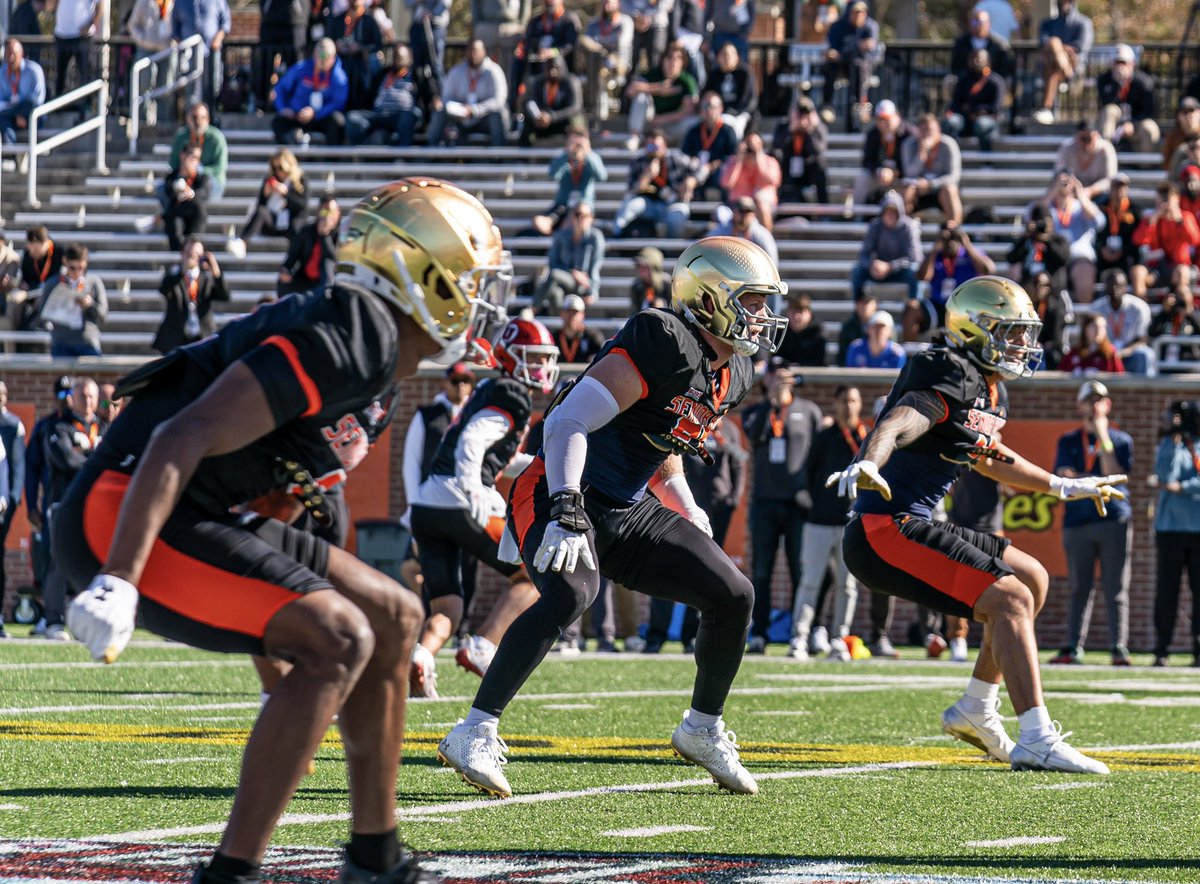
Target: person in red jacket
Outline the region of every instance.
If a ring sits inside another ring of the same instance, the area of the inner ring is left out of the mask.
[[[1176,267],[1193,265],[1193,251],[1200,246],[1200,224],[1194,214],[1183,210],[1181,199],[1182,193],[1177,185],[1165,183],[1158,186],[1156,210],[1143,219],[1133,233],[1133,243],[1163,253],[1159,259],[1136,265],[1132,270],[1131,277],[1135,293],[1144,298],[1146,289],[1151,286],[1165,286],[1171,281]]]

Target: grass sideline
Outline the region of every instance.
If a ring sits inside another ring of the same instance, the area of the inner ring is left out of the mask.
[[[1192,668],[1044,667],[1048,704],[1081,747],[1096,747],[1115,772],[1107,778],[1012,772],[940,734],[939,715],[965,685],[969,667],[922,661],[794,664],[775,647],[768,657],[747,657],[725,713],[752,771],[764,776],[757,798],[719,793],[700,770],[671,757],[668,738],[688,702],[694,663],[686,656],[600,655],[547,660],[503,719],[515,800],[497,803],[472,793],[432,757],[436,741],[465,711],[478,681],[439,657],[441,700],[410,704],[408,747],[399,786],[402,837],[422,852],[560,852],[672,857],[766,857],[852,870],[819,880],[865,880],[873,873],[918,878],[1200,882],[1200,722],[1200,679]],[[142,639],[113,667],[91,666],[80,646],[20,641],[0,643],[0,839],[85,839],[115,835],[119,841],[171,840],[195,845],[215,842],[233,795],[244,736],[257,714],[257,682],[248,662]],[[337,730],[331,730],[313,775],[303,782],[274,841],[276,845],[333,848],[346,838],[345,771]],[[793,862],[777,870],[719,880],[797,881]]]

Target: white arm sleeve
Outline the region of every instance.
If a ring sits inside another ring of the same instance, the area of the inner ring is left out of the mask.
[[[494,409],[485,408],[474,415],[461,432],[456,448],[456,474],[463,487],[473,487],[482,485],[480,476],[484,457],[489,447],[508,433],[512,422],[508,416]]]
[[[410,507],[416,497],[421,483],[421,462],[425,440],[426,429],[422,414],[419,412],[414,415],[405,437],[402,471],[406,498]]]
[[[652,488],[653,492],[663,505],[688,519],[698,507],[686,478],[683,474],[677,474],[656,484]]]
[[[585,376],[574,385],[563,402],[553,409],[544,424],[544,445],[548,488],[551,494],[564,490],[579,491],[587,452],[587,434],[604,426],[621,412],[611,392],[597,380]]]
[[[502,471],[502,475],[506,478],[513,479],[517,478],[532,461],[534,457],[533,455],[525,452],[518,451]]]

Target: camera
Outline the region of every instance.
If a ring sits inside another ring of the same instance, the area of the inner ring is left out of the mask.
[[[1200,409],[1196,400],[1180,400],[1172,402],[1162,414],[1162,428],[1164,435],[1179,433],[1190,439],[1195,439],[1200,436]]]
[[[173,183],[173,190],[176,195],[180,195],[185,192],[188,186],[186,182],[181,178],[177,178]]]

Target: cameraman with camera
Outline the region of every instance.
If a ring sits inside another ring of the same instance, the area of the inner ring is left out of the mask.
[[[187,146],[181,152],[179,169],[168,173],[165,184],[166,196],[164,219],[169,246],[173,250],[181,250],[185,239],[202,234],[205,229],[207,217],[207,203],[212,193],[212,182],[200,165],[201,149],[195,146]]]
[[[925,306],[932,313],[930,326],[939,327],[944,323],[946,302],[957,286],[980,275],[993,275],[996,271],[994,263],[987,254],[977,248],[957,222],[949,219],[943,222],[937,240],[922,262],[917,272],[917,280],[929,283],[930,287]]]
[[[749,132],[742,140],[735,155],[726,160],[719,179],[730,203],[735,203],[744,196],[753,199],[759,222],[770,232],[773,227],[774,216],[779,200],[779,188],[782,182],[782,173],[778,162],[775,157],[765,151],[762,138],[757,132]]]
[[[1053,230],[1042,206],[1036,205],[1031,208],[1031,214],[1024,231],[1015,238],[1007,256],[1008,266],[1006,275],[1027,287],[1039,273],[1046,272],[1055,285],[1061,288],[1059,273],[1066,265],[1069,257],[1069,247],[1065,239]]]
[[[151,347],[164,355],[179,346],[195,342],[214,333],[216,329],[214,302],[228,302],[231,296],[214,254],[206,254],[203,244],[197,238],[188,238],[180,252],[180,264],[166,272],[159,288],[166,301],[164,316]]]
[[[667,237],[673,239],[681,238],[690,212],[689,207],[682,197],[690,170],[690,162],[681,152],[667,148],[666,134],[660,129],[653,129],[650,134],[643,154],[631,163],[628,192],[617,212],[613,225],[613,238],[626,236],[631,225],[639,222],[643,225],[665,224]]]

